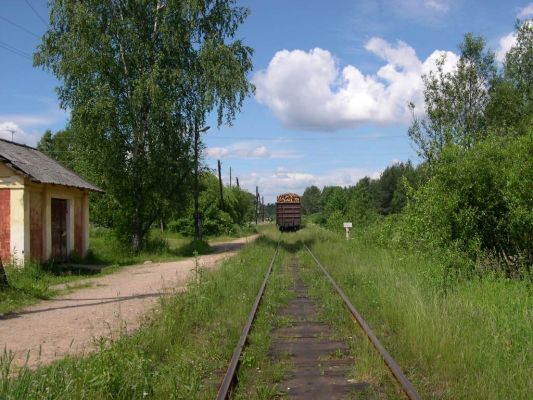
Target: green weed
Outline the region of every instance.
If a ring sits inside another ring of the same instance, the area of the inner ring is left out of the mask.
[[[0,384],[0,399],[150,399],[198,399],[213,398],[232,353],[274,250],[272,241],[260,239],[245,247],[238,255],[228,260],[218,270],[203,272],[201,281],[191,281],[187,291],[161,300],[160,311],[145,321],[141,328],[129,336],[123,336],[116,340],[103,340],[98,343],[99,351],[87,357],[71,357],[33,371],[23,368],[14,376],[7,356],[0,360],[0,367],[3,371]],[[255,364],[257,358],[250,352],[250,364]]]
[[[529,283],[496,276],[470,279],[446,277],[445,270],[450,261],[441,255],[420,252],[378,248],[355,240],[346,241],[340,236],[314,227],[307,235],[312,250],[343,288],[353,303],[412,381],[424,398],[453,399],[528,399],[533,391],[533,329],[533,296]],[[448,279],[445,285],[442,279]]]

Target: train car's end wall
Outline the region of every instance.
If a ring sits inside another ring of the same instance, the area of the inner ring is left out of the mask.
[[[280,229],[297,229],[301,224],[301,207],[300,203],[276,203],[276,223]]]

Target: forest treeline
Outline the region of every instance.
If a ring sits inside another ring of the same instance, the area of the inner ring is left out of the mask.
[[[419,117],[412,103],[413,119],[408,133],[422,161],[415,167],[411,162],[395,164],[386,168],[378,179],[364,178],[352,187],[308,187],[302,195],[302,211],[317,222],[334,230],[343,230],[342,223],[350,220],[360,238],[384,245],[443,252],[451,269],[460,271],[495,272],[515,277],[532,279],[533,249],[533,22],[529,21],[517,22],[515,30],[517,41],[507,54],[502,66],[498,67],[493,53],[487,50],[484,38],[467,34],[459,47],[462,55],[454,71],[444,71],[445,59],[439,60],[436,71],[423,76],[425,104],[424,117]]]

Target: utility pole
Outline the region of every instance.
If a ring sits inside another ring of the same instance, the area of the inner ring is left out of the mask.
[[[232,169],[230,166],[230,170],[229,185],[230,190],[232,187]]]
[[[256,191],[255,214],[255,223],[257,226],[258,222],[258,217],[259,197],[258,186],[256,186]]]
[[[237,176],[236,178],[236,185],[238,189],[240,189],[239,180]]]
[[[264,224],[265,220],[265,209],[264,200],[264,196],[261,196],[262,210],[262,221]]]
[[[221,210],[224,211],[224,206],[223,189],[223,185],[221,177],[221,164],[220,160],[216,160],[218,161],[218,174],[219,180],[220,196],[220,200]]]
[[[194,148],[195,168],[194,191],[194,218],[195,236],[195,240],[201,240],[201,218],[199,210],[199,141],[200,133],[206,132],[210,128],[209,125],[199,130],[196,125],[194,128]]]

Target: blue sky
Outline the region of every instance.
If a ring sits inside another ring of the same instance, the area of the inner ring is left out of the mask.
[[[249,0],[237,2],[252,12],[237,36],[254,49],[254,70],[250,76],[257,88],[255,96],[249,98],[232,126],[217,127],[213,117],[209,122],[211,128],[204,137],[206,147],[205,162],[214,169],[217,159],[222,161],[224,180],[229,181],[229,167],[243,187],[253,192],[257,184],[266,201],[273,201],[277,194],[286,191],[301,193],[308,185],[352,185],[365,175],[376,177],[386,167],[397,161],[417,160],[407,136],[409,120],[407,101],[416,102],[418,110],[423,110],[421,74],[430,71],[437,56],[447,54],[447,68],[452,68],[457,57],[457,46],[466,32],[482,35],[501,59],[513,42],[512,30],[517,18],[525,19],[533,16],[532,1],[402,0],[334,0],[326,1],[294,0]],[[32,67],[31,55],[46,27],[41,18],[47,19],[46,0],[0,0],[0,136],[10,138],[14,129],[14,140],[34,145],[46,129],[59,130],[67,123],[69,114],[59,108],[54,88],[59,82],[49,73]]]

